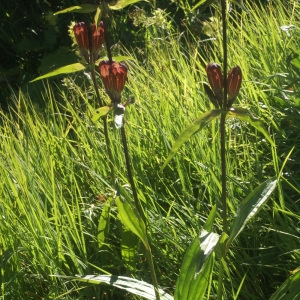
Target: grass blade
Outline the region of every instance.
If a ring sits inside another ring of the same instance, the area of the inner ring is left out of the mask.
[[[300,270],[298,270],[298,271],[286,280],[271,297],[270,300],[277,300],[281,299],[290,300],[299,299],[300,297]]]

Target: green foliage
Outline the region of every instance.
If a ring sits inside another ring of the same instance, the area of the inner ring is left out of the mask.
[[[196,237],[192,244],[188,248],[184,257],[179,276],[176,285],[175,294],[174,299],[180,299],[184,300],[191,299],[203,299],[207,288],[210,283],[211,285],[211,276],[213,268],[214,263],[214,259],[213,250],[218,242],[219,237],[217,234],[203,230],[200,235]]]
[[[95,276],[87,275],[80,277],[64,277],[62,278],[72,279],[78,281],[89,283],[98,284],[105,283],[119,288],[127,291],[135,295],[142,296],[144,299],[155,300],[155,296],[153,286],[145,282],[141,281],[135,279],[122,276],[105,275],[101,275]],[[162,300],[173,300],[173,297],[169,295],[163,290],[159,290]]]

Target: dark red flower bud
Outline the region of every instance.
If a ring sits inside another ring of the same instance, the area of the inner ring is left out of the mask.
[[[230,107],[235,100],[239,92],[241,86],[242,80],[242,72],[239,66],[235,66],[229,71],[227,79],[227,86],[228,102],[227,106]]]
[[[77,43],[80,49],[81,55],[85,58],[88,63],[89,61],[89,41],[88,26],[83,22],[78,22],[73,28],[73,29]],[[95,22],[92,26],[92,47],[93,57],[94,61],[97,60],[100,50],[101,50],[104,38],[104,28],[102,20],[97,28],[96,29]]]
[[[102,20],[99,24],[99,25],[96,29],[95,22],[92,26],[92,48],[94,61],[98,60],[97,59],[103,44],[104,38],[104,28]]]
[[[88,52],[89,48],[88,29],[87,25],[83,22],[78,22],[73,28],[73,29],[77,43],[80,49],[81,54],[86,60],[88,63],[89,59]]]
[[[112,63],[109,63],[111,62],[107,60],[105,61],[101,61],[99,65],[99,70],[102,81],[105,87],[107,93],[111,99],[113,103],[120,103],[121,99],[121,91],[123,90],[127,76],[127,69],[126,65],[112,61]]]
[[[217,99],[220,106],[222,106],[222,102],[223,96],[222,92],[223,86],[223,79],[221,67],[216,63],[212,63],[207,65],[206,70],[209,82],[212,89]]]

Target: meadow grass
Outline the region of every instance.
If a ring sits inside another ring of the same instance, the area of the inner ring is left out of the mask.
[[[1,194],[0,207],[2,220],[0,224],[1,268],[1,299],[130,299],[134,297],[106,287],[72,282],[50,275],[101,274],[125,275],[151,282],[148,266],[144,262],[143,249],[135,239],[128,246],[127,232],[122,229],[114,202],[109,170],[109,164],[101,121],[94,125],[90,119],[95,108],[94,93],[83,74],[66,77],[57,88],[45,83],[41,100],[43,109],[33,104],[28,93],[12,94],[13,104],[9,113],[2,113],[1,127],[0,166]],[[300,189],[298,164],[300,143],[298,114],[299,88],[297,84],[297,71],[286,63],[292,49],[299,49],[299,19],[294,1],[287,1],[287,6],[270,5],[265,8],[249,7],[249,13],[230,18],[228,47],[229,53],[228,67],[238,64],[243,72],[243,82],[238,104],[249,109],[265,122],[265,126],[276,143],[276,148],[272,148],[261,134],[246,123],[233,119],[227,121],[227,148],[229,220],[234,217],[238,205],[250,191],[265,179],[279,175],[282,165],[286,164],[277,191],[271,201],[246,228],[230,250],[227,261],[224,299],[267,299],[299,265],[299,193]],[[136,103],[126,108],[126,129],[138,195],[146,212],[149,234],[159,285],[172,295],[184,252],[202,227],[213,205],[219,203],[221,194],[220,169],[219,120],[214,121],[184,145],[163,172],[158,172],[180,132],[202,113],[213,108],[204,92],[203,83],[207,81],[204,65],[215,60],[222,65],[221,31],[217,31],[207,41],[158,29],[150,36],[149,43],[143,62],[132,51],[128,53],[136,59],[128,61],[130,75],[123,98],[134,96]],[[111,117],[109,129],[116,172],[119,184],[130,192],[119,133],[114,127]],[[100,240],[98,222],[105,208],[108,213],[105,240]],[[217,289],[218,267],[212,275],[210,289],[212,298]],[[221,233],[221,215],[217,215],[214,231]],[[298,27],[293,31],[285,32],[279,27],[292,24]],[[123,248],[127,246],[132,250],[131,256]],[[216,9],[216,20],[221,21]]]

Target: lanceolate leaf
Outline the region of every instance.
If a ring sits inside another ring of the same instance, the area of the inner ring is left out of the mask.
[[[64,74],[72,73],[80,71],[85,69],[86,67],[86,66],[80,63],[73,63],[75,64],[68,65],[57,69],[42,76],[38,77],[31,81],[29,82],[33,82],[35,81],[52,77],[57,75]]]
[[[173,157],[178,151],[181,146],[194,134],[203,128],[211,121],[217,117],[221,112],[221,110],[217,109],[216,110],[212,110],[207,112],[203,114],[190,125],[180,134],[178,138],[175,142],[170,152],[170,153],[165,162],[161,168],[160,171],[162,171]]]
[[[73,12],[71,13],[89,13],[95,11],[96,11],[97,7],[98,7],[97,5],[89,4],[84,4],[77,6],[73,6],[59,11],[53,14],[55,15],[67,13]]]
[[[127,6],[134,3],[144,1],[149,2],[146,0],[121,0],[117,1],[114,1],[109,4],[109,8],[113,10],[118,10],[122,9]]]
[[[267,201],[276,187],[277,179],[271,178],[266,181],[252,191],[244,200],[240,205],[237,211],[237,214],[233,221],[226,247],[228,249],[233,240],[238,236],[250,219],[254,217],[258,213],[261,208]]]
[[[136,269],[136,264],[138,260],[138,253],[137,249],[139,244],[139,240],[137,236],[130,230],[125,227],[124,227],[122,231],[121,249],[122,259],[122,260],[127,270],[131,271],[129,272],[134,272]]]
[[[105,203],[99,220],[98,229],[97,239],[98,241],[98,246],[100,249],[103,245],[107,234],[109,230],[110,212],[110,210],[112,198],[108,198]]]
[[[146,282],[131,278],[122,276],[106,275],[87,275],[79,277],[67,276],[55,276],[58,277],[63,278],[94,284],[102,284],[104,283],[126,291],[132,294],[140,296],[146,299],[152,300],[156,299],[153,285],[146,283]],[[160,297],[161,300],[174,300],[174,298],[161,289],[159,289]]]
[[[300,270],[298,270],[298,271],[287,279],[277,290],[271,297],[270,300],[291,300],[300,299]]]
[[[130,205],[129,203],[125,202],[122,201],[118,195],[116,198],[116,202],[118,210],[118,217],[124,225],[140,238],[144,245],[148,250],[149,246],[149,245],[146,232],[146,228],[145,224],[142,219],[133,209]]]
[[[177,300],[191,300],[189,299],[198,300],[202,300],[208,286],[211,274],[214,261],[214,257],[212,253],[218,241],[219,237],[217,234],[202,230],[199,237],[198,235],[193,242],[189,247],[184,257],[179,276],[176,285],[175,294],[174,298]]]
[[[230,109],[227,115],[228,118],[237,118],[241,120],[249,123],[254,127],[261,132],[270,143],[273,147],[274,145],[274,143],[267,131],[265,129],[263,125],[263,122],[252,114],[249,110],[242,108],[236,107]]]

